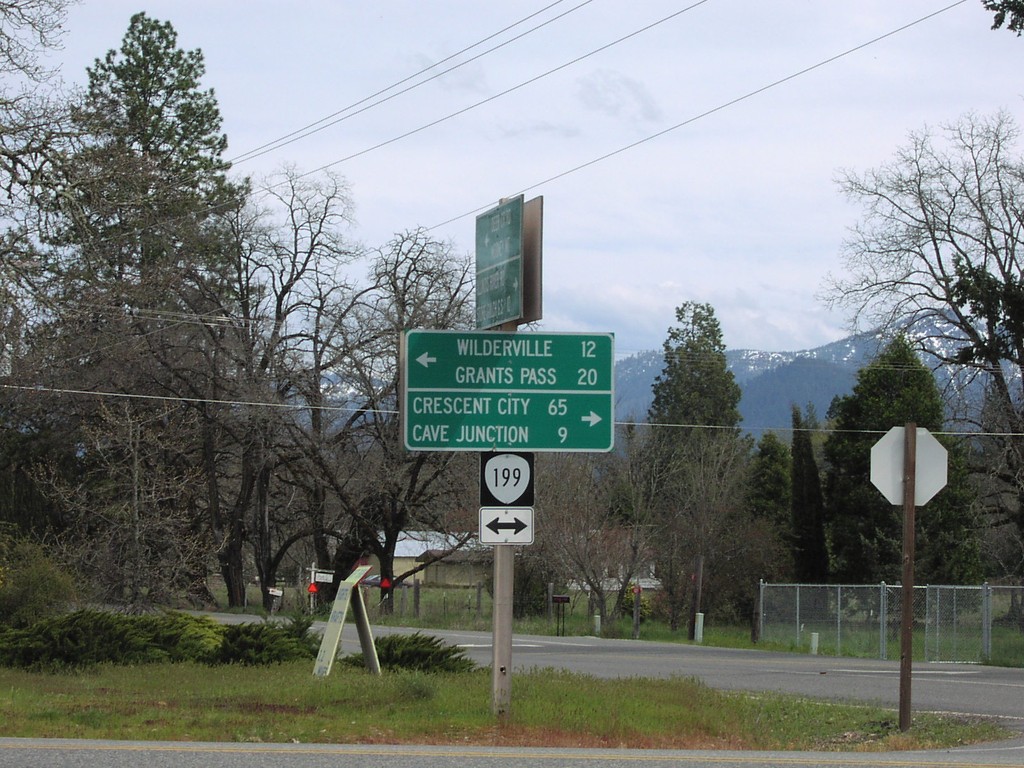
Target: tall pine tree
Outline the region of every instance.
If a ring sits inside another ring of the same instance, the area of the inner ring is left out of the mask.
[[[171,520],[168,510],[188,509],[193,516],[174,532],[184,548],[202,528],[201,515],[208,519],[233,606],[244,601],[243,554],[245,504],[220,504],[225,474],[217,469],[231,454],[207,414],[241,381],[238,346],[227,352],[227,316],[238,299],[227,292],[220,277],[227,263],[222,210],[234,201],[237,190],[227,181],[226,142],[214,93],[199,86],[206,69],[201,51],[181,50],[173,26],[140,13],[132,17],[121,45],[88,68],[88,86],[72,115],[77,134],[54,171],[49,204],[52,243],[47,300],[55,309],[46,333],[37,336],[40,371],[56,386],[163,396],[184,393],[192,404],[165,411],[161,403],[135,396],[117,416],[121,429],[91,399],[60,403],[68,421],[95,435],[109,429],[107,443],[121,445],[120,456],[81,449],[77,458],[108,482],[80,488],[80,525],[98,525],[94,509],[117,507],[126,495],[144,496],[143,479],[156,479],[156,471],[136,472],[134,488],[108,481],[118,469],[108,467],[119,457],[127,468],[145,465],[147,447],[154,446],[153,466],[175,480],[176,490],[132,507],[130,526],[117,519],[109,526],[112,537],[120,533],[134,541],[141,538],[145,522]],[[206,569],[205,554],[184,563],[164,530],[163,558],[182,563],[180,579],[198,584]],[[219,366],[223,375],[208,387],[209,371]],[[207,314],[217,318],[212,325],[193,321]],[[203,486],[190,482],[200,471],[208,481]],[[82,536],[81,559],[92,557]]]
[[[711,305],[687,301],[676,310],[677,326],[670,328],[664,347],[664,369],[653,384],[654,398],[648,417],[654,425],[652,464],[657,467],[659,516],[658,568],[669,610],[670,625],[676,629],[689,599],[691,639],[696,613],[702,610],[704,580],[723,570],[729,559],[746,557],[732,545],[740,535],[737,516],[745,510],[745,477],[750,447],[738,431],[740,389],[728,368],[720,326]]]
[[[228,146],[214,90],[202,90],[199,83],[206,71],[202,51],[178,49],[178,36],[172,25],[135,13],[118,51],[111,50],[88,69],[88,89],[73,115],[81,141],[72,148],[62,170],[66,180],[55,200],[66,224],[61,239],[79,248],[73,270],[85,284],[97,278],[131,284],[166,277],[167,267],[188,268],[204,258],[216,258],[208,229],[214,214],[236,199],[238,191],[225,179],[229,165],[222,156]]]
[[[676,310],[677,325],[669,329],[668,336],[663,344],[664,368],[653,384],[654,399],[648,413],[650,422],[687,426],[709,426],[735,428],[741,419],[738,408],[741,391],[727,365],[721,329],[712,306],[706,303],[686,302]]]

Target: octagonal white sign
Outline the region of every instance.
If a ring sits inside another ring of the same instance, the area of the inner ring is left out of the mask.
[[[885,498],[892,504],[903,504],[904,449],[905,427],[893,427],[871,448],[870,479],[873,485],[880,490]],[[920,506],[926,503],[947,484],[948,458],[947,451],[927,429],[918,427],[916,431],[915,478],[914,505]]]

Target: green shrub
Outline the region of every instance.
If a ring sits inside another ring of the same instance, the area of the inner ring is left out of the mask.
[[[475,663],[466,656],[462,650],[454,646],[448,645],[436,637],[427,636],[418,632],[411,635],[390,635],[377,639],[375,644],[381,669],[406,670],[425,672],[466,672],[475,669]],[[354,666],[365,666],[362,653],[345,657],[344,662]]]
[[[74,580],[51,559],[41,545],[25,540],[12,538],[4,529],[0,529],[0,626],[23,628],[42,618],[64,612],[74,598]]]
[[[189,661],[210,664],[225,663],[264,664],[316,657],[317,640],[309,635],[310,622],[294,621],[289,624],[245,624],[230,626],[220,625],[208,617],[197,617],[177,612],[136,616],[96,611],[79,611],[38,621],[30,627],[0,631],[0,666],[53,670],[85,667],[101,663],[134,664]]]
[[[167,660],[167,652],[151,643],[151,636],[138,626],[137,617],[94,611],[79,611],[42,620],[26,628],[9,630],[0,637],[0,665],[33,668],[79,667],[108,662],[129,663],[147,663]]]
[[[222,663],[237,663],[249,665],[260,665],[315,658],[317,651],[317,643],[305,632],[300,634],[293,621],[291,626],[267,623],[257,624],[239,624],[226,627],[218,661]]]
[[[151,637],[151,642],[165,652],[169,661],[193,661],[203,663],[216,663],[220,655],[224,637],[224,627],[209,617],[170,611],[162,614],[148,615],[136,617],[143,631]]]
[[[645,621],[651,618],[653,614],[653,609],[652,600],[649,593],[641,593],[640,598],[640,620]],[[623,616],[630,620],[633,618],[634,602],[636,598],[631,589],[625,595],[623,601]]]

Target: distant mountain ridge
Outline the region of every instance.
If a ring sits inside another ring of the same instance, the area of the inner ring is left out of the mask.
[[[770,352],[751,350],[726,350],[726,361],[742,391],[739,409],[742,417],[741,428],[757,436],[766,430],[789,430],[793,404],[805,410],[810,404],[821,419],[825,416],[833,399],[850,393],[855,385],[857,373],[883,349],[890,338],[879,332],[867,332],[853,335],[813,349],[791,352]],[[663,352],[659,350],[639,353],[618,361],[615,367],[616,420],[626,422],[644,422],[653,398],[652,385],[663,369]],[[936,350],[955,345],[948,330],[934,325],[912,335],[927,349]],[[929,355],[921,357],[929,367],[934,367],[934,358]]]

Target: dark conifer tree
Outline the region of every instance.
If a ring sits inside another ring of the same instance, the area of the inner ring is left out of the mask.
[[[829,564],[824,525],[824,505],[819,470],[814,455],[810,431],[816,426],[813,416],[804,419],[799,408],[794,405],[792,413],[793,438],[792,443],[792,543],[795,581],[802,583],[825,583],[828,578]]]

